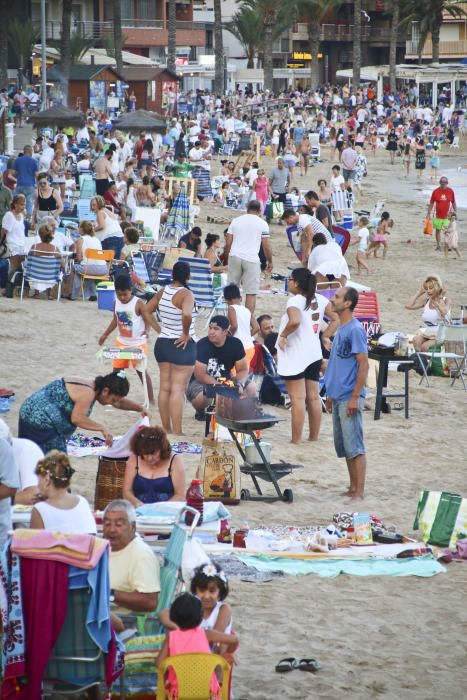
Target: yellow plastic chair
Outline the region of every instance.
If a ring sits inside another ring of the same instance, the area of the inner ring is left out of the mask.
[[[217,654],[205,653],[191,653],[172,656],[163,661],[158,670],[158,686],[156,700],[169,700],[169,696],[166,692],[164,680],[167,670],[172,667],[177,677],[178,687],[178,700],[211,700],[210,685],[211,678],[216,669],[220,667],[223,673],[221,692],[221,700],[228,700],[229,696],[230,676],[230,666],[224,658]]]
[[[108,281],[110,280],[110,265],[115,256],[115,252],[112,250],[105,250],[87,249],[84,254],[84,264],[90,264],[90,261],[98,262],[101,261],[105,261],[107,265],[107,270],[106,274],[94,275],[85,272],[81,273],[81,281],[80,292],[84,302],[84,288],[85,280]]]

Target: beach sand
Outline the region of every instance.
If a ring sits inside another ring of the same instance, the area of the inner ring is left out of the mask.
[[[445,573],[429,579],[339,576],[335,579],[321,579],[315,576],[287,577],[260,584],[233,582],[229,600],[234,610],[234,628],[240,636],[239,664],[234,673],[234,696],[237,700],[282,698],[303,700],[314,698],[411,698],[460,700],[465,697],[465,660],[467,564],[453,563]],[[394,411],[375,423],[371,412],[365,413],[365,436],[368,454],[367,497],[359,510],[371,512],[400,531],[410,534],[420,491],[424,488],[465,493],[466,394],[458,388],[450,389],[448,380],[434,377],[430,388],[418,386],[418,375],[410,374],[410,420],[404,420],[403,411]],[[368,283],[378,294],[383,329],[416,332],[420,313],[404,310],[404,305],[430,271],[440,274],[456,309],[467,300],[465,289],[466,259],[447,261],[434,248],[434,241],[422,236],[428,181],[418,186],[414,174],[405,182],[400,161],[391,167],[387,153],[381,149],[375,158],[368,154],[368,174],[359,206],[368,209],[381,198],[395,221],[387,260],[371,260]],[[110,315],[89,302],[0,300],[1,385],[13,389],[18,397],[12,410],[3,416],[16,431],[18,409],[26,396],[46,383],[67,373],[91,377],[111,369],[96,359],[97,339],[110,320]],[[339,494],[347,485],[346,465],[334,455],[331,418],[324,415],[319,442],[290,445],[289,413],[283,409],[274,409],[285,420],[263,434],[273,446],[273,457],[305,465],[280,484],[294,489],[293,504],[244,502],[231,508],[234,524],[248,518],[250,526],[280,524],[308,525],[327,524],[334,513],[351,508]],[[73,488],[93,500],[97,458],[74,459]],[[286,656],[318,658],[323,668],[316,676],[298,671],[282,676],[273,671],[278,660]],[[114,434],[123,434],[137,416],[97,405],[92,416],[104,422]],[[285,274],[289,263],[294,263],[282,226],[271,226],[275,271]],[[316,186],[317,177],[331,175],[328,151],[322,148],[323,161],[303,179],[297,174],[294,182],[302,189]],[[284,296],[259,296],[257,311],[272,313],[277,326],[287,300]],[[206,224],[206,214],[232,218],[236,212],[202,204],[199,224],[204,232],[221,232],[226,226]],[[441,152],[441,167],[455,172],[465,161],[465,148],[459,152]],[[200,442],[204,425],[194,422],[192,408],[186,405],[184,425],[187,435]],[[460,248],[465,250],[467,211],[459,211]],[[184,456],[188,477],[194,475],[199,457]],[[368,279],[355,276],[355,247],[346,254],[356,280],[366,284]],[[131,377],[131,397],[140,400],[143,394],[138,381]],[[157,387],[157,365],[151,354],[148,367]],[[391,385],[402,386],[402,374],[391,373]],[[243,477],[243,486],[252,490],[250,479]],[[271,159],[263,159],[268,172]]]

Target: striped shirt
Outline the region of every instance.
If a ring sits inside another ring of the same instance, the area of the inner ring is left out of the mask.
[[[173,298],[175,294],[185,288],[168,285],[165,287],[158,306],[160,316],[161,332],[159,338],[168,338],[175,339],[180,337],[183,333],[182,316],[182,311],[173,304]],[[196,313],[193,308],[192,317],[192,321],[190,326],[189,335],[195,340],[195,319]]]
[[[317,233],[323,233],[329,243],[333,238],[328,229],[314,216],[306,214],[300,214],[297,226],[300,234],[310,225],[313,233],[313,235]]]

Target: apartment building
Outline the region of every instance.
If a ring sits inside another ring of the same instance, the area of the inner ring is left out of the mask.
[[[463,62],[467,63],[467,18],[454,18],[444,12],[443,23],[440,30],[440,39],[439,54],[440,62]],[[405,57],[407,61],[418,61],[418,48],[420,40],[420,27],[418,22],[413,22],[409,30],[409,36],[406,43]],[[432,41],[430,35],[425,42],[421,54],[422,61],[428,62],[432,62]],[[459,4],[467,13],[467,2]]]

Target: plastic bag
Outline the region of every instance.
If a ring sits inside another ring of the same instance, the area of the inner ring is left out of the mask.
[[[190,589],[190,585],[194,570],[199,566],[210,563],[210,559],[204,550],[199,540],[195,538],[185,540],[182,557],[182,575],[185,585],[188,590]]]
[[[426,235],[431,236],[433,232],[433,224],[431,219],[427,218],[428,219],[425,219],[423,231],[424,235]]]

